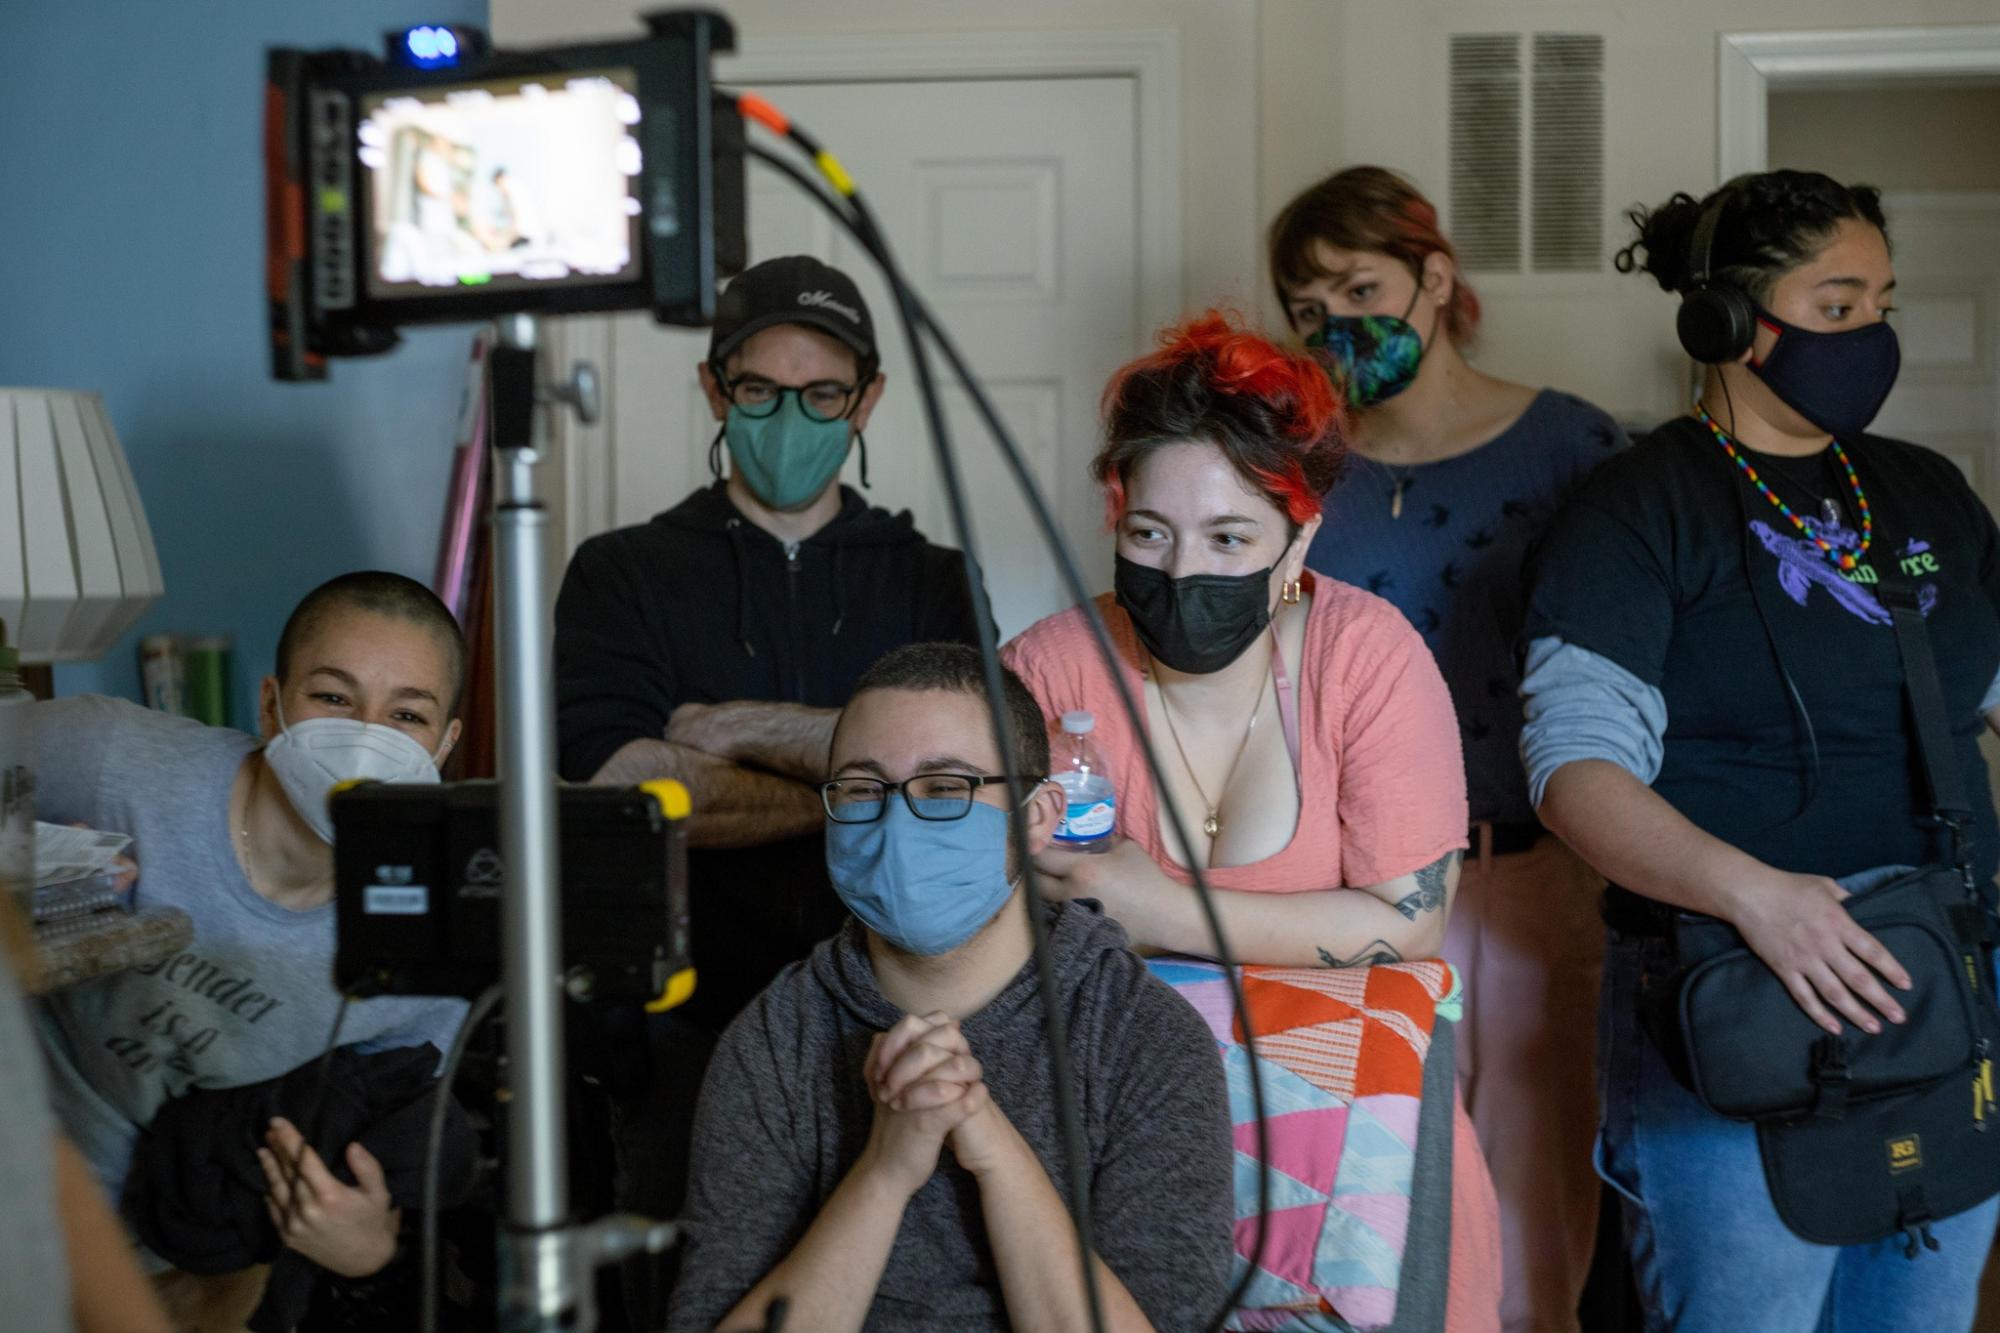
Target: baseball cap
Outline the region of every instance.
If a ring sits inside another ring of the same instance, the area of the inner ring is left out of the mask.
[[[865,371],[877,362],[872,318],[856,284],[844,273],[810,256],[798,255],[770,259],[748,269],[734,279],[720,297],[712,329],[709,360],[719,364],[754,333],[781,324],[800,324],[828,333],[854,350]]]

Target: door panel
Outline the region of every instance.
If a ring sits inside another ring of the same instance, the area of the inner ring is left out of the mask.
[[[1895,317],[1903,360],[1897,383],[1873,429],[1939,450],[1959,465],[1991,510],[2000,498],[2000,318],[2000,194],[1968,193],[1887,194],[1884,199],[1898,279]],[[1989,734],[1982,738],[1996,792],[2000,794],[2000,742]]]
[[[1104,78],[778,85],[764,91],[841,159],[876,213],[900,262],[964,351],[1019,443],[1095,591],[1109,585],[1110,546],[1087,465],[1096,444],[1096,401],[1110,373],[1137,350],[1137,127],[1132,79]],[[775,171],[753,162],[749,190],[751,258],[809,252],[849,272],[862,287],[876,325],[888,385],[867,434],[871,503],[912,512],[931,540],[956,546],[910,362],[885,282],[831,220]],[[662,329],[640,314],[609,319],[613,523],[641,523],[708,480],[706,451],[717,429],[693,375],[707,345],[707,333]],[[943,399],[985,561],[987,587],[1003,636],[1070,602],[1021,500],[961,386],[947,382]],[[858,487],[860,464],[851,457],[843,480]]]

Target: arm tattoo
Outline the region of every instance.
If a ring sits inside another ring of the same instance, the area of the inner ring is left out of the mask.
[[[1395,908],[1408,919],[1415,920],[1420,913],[1438,910],[1445,905],[1447,878],[1450,870],[1458,860],[1461,853],[1453,851],[1414,873],[1418,888],[1394,904]]]
[[[1377,939],[1347,959],[1336,959],[1324,946],[1317,949],[1319,957],[1327,968],[1346,968],[1383,965],[1402,962],[1399,952],[1385,941]]]

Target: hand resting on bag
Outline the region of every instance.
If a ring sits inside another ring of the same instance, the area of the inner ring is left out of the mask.
[[[1837,1036],[1842,1030],[1840,1015],[1870,1034],[1881,1032],[1881,1017],[1900,1025],[1906,1015],[1883,985],[1884,980],[1902,991],[1911,989],[1911,978],[1886,947],[1851,917],[1841,903],[1849,894],[1831,879],[1765,868],[1763,881],[1745,886],[1732,921],[1751,949],[1779,976],[1800,1008],[1821,1027]]]

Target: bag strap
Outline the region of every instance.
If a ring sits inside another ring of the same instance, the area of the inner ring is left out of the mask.
[[[1877,588],[1877,598],[1890,615],[1899,650],[1905,686],[1933,819],[1950,832],[1953,864],[1963,866],[1969,853],[1965,832],[1973,813],[1965,795],[1962,775],[1953,760],[1948,716],[1942,687],[1917,589],[1900,578],[1883,578]]]

